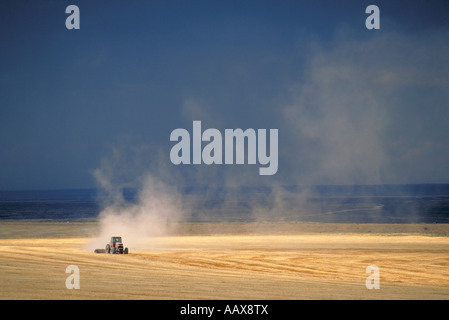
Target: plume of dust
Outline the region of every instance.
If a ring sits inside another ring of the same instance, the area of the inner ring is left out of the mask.
[[[263,202],[253,202],[251,206],[253,218],[255,222],[288,222],[297,221],[298,216],[303,217],[307,215],[311,208],[311,205],[308,198],[312,196],[312,191],[307,187],[303,187],[299,190],[289,190],[279,183],[277,182],[270,185],[270,193],[267,194]]]
[[[170,186],[152,175],[147,175],[142,181],[142,185],[137,194],[135,201],[127,201],[123,196],[122,192],[108,190],[108,195],[113,198],[107,199],[108,203],[99,215],[99,232],[97,237],[87,244],[86,249],[90,251],[105,248],[111,236],[121,236],[124,243],[124,247],[128,247],[130,252],[139,251],[155,248],[156,244],[150,240],[152,238],[167,235],[175,227],[176,223],[182,215],[183,210],[182,205],[182,196],[175,188]],[[109,180],[101,177],[100,182],[104,186],[111,186]],[[97,170],[96,176],[101,176]]]

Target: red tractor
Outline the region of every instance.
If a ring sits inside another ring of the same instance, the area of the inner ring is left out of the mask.
[[[128,254],[128,247],[124,248],[122,241],[122,238],[119,236],[113,236],[110,241],[106,246],[106,253],[117,254]]]

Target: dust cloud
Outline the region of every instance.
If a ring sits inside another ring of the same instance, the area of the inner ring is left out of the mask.
[[[100,249],[105,247],[111,236],[121,236],[125,246],[131,251],[140,249],[149,245],[148,238],[167,235],[182,217],[184,212],[182,202],[182,196],[175,184],[171,184],[160,178],[164,176],[160,167],[152,173],[135,163],[141,160],[144,153],[141,148],[134,148],[122,146],[113,150],[113,156],[103,160],[102,165],[92,173],[98,183],[99,197],[98,201],[103,205],[98,217],[99,229],[98,233],[87,246],[88,250]],[[119,175],[125,170],[130,170],[124,175]]]

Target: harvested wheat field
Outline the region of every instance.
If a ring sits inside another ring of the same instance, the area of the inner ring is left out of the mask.
[[[172,235],[145,239],[137,246],[129,245],[130,253],[126,255],[97,254],[93,252],[97,241],[91,236],[95,231],[95,223],[46,223],[0,222],[0,299],[284,299],[449,299],[449,225],[400,225],[286,224],[270,225],[230,224],[214,225],[188,224],[179,226]],[[371,265],[378,266],[380,289],[367,289],[365,280],[372,275],[365,271]],[[68,289],[65,282],[73,273],[66,273],[67,266],[76,266],[79,271],[79,289]]]

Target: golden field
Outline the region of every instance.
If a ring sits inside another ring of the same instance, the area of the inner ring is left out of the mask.
[[[423,225],[326,224],[304,223],[253,223],[179,224],[170,235],[144,239],[136,248],[124,241],[131,252],[127,255],[97,254],[93,252],[97,227],[96,222],[67,223],[20,222],[2,222],[0,226],[0,299],[264,299],[449,299],[449,225],[439,224]],[[374,264],[380,269],[380,289],[366,289],[365,282],[368,276],[365,268]],[[65,271],[70,264],[79,267],[80,288],[68,290],[65,281],[71,274]]]

